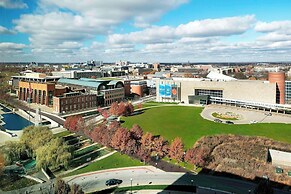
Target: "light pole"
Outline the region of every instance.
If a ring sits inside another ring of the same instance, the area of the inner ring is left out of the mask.
[[[130,177],[131,185],[131,194],[132,194],[132,183],[133,179],[131,178]]]
[[[193,191],[194,194],[194,187],[193,183],[194,183],[193,179],[191,179],[191,184]]]

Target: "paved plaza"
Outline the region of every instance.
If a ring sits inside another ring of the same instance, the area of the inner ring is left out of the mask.
[[[283,123],[290,124],[291,122],[291,115],[276,113],[272,112],[272,113],[260,110],[251,109],[236,107],[224,105],[220,105],[212,104],[211,105],[207,105],[203,110],[201,114],[201,116],[205,119],[213,121],[216,118],[211,115],[214,113],[222,113],[231,112],[239,115],[241,117],[237,120],[232,121],[236,124],[241,124],[262,123]]]

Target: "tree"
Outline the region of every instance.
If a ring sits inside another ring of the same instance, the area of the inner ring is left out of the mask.
[[[124,115],[125,111],[126,111],[126,107],[124,102],[120,102],[118,105],[118,116]]]
[[[155,156],[159,156],[160,158],[164,157],[165,154],[166,156],[167,150],[167,143],[162,136],[158,136],[160,137],[155,137],[153,140],[153,149]]]
[[[202,147],[197,147],[187,150],[185,157],[185,161],[186,161],[194,165],[202,167],[206,165],[208,158],[209,148],[204,146],[200,146]]]
[[[55,189],[55,194],[68,194],[70,190],[70,186],[64,181],[60,179],[58,179],[56,180]]]
[[[195,152],[194,148],[191,148],[187,150],[186,153],[185,157],[185,161],[191,164],[192,164],[196,163],[194,162],[196,155],[195,157]]]
[[[119,116],[118,113],[119,111],[118,110],[119,106],[117,102],[113,102],[110,107],[109,112],[111,115]]]
[[[150,151],[151,151],[152,147],[153,139],[153,135],[150,133],[148,132],[142,136],[141,140],[142,148],[146,149]]]
[[[125,116],[129,116],[130,115],[134,112],[134,108],[132,104],[130,103],[126,103],[125,108],[126,109],[123,115]]]
[[[127,144],[130,139],[130,135],[128,130],[122,127],[120,127],[120,129],[119,127],[112,138],[111,145],[114,147],[112,148],[119,149],[121,151],[125,151],[126,149]]]
[[[147,149],[142,146],[141,146],[137,153],[138,156],[145,162],[149,161],[150,160],[150,156],[151,154],[150,150]]]
[[[57,179],[55,185],[55,194],[84,194],[84,192],[83,192],[81,187],[79,185],[75,184],[75,183],[70,186],[70,185],[61,179]]]
[[[57,168],[62,165],[66,168],[71,157],[71,153],[67,150],[69,150],[69,146],[65,143],[63,141],[61,138],[54,138],[44,146],[40,147],[36,150],[36,166],[38,169],[50,167],[55,168]]]
[[[169,150],[169,154],[170,158],[175,159],[178,161],[182,161],[184,153],[183,144],[181,138],[178,137],[177,136],[171,144]]]
[[[104,135],[107,134],[107,125],[106,127],[105,123],[102,123],[96,127],[91,133],[91,139],[95,142],[97,142],[104,145],[108,142],[107,136]]]
[[[125,153],[131,155],[137,154],[140,148],[140,143],[134,139],[129,139],[129,141],[127,143]]]
[[[104,118],[105,119],[107,119],[109,117],[109,113],[108,110],[104,109],[103,109],[100,107],[98,107],[97,110]]]
[[[5,160],[5,164],[11,164],[15,162],[20,160],[21,156],[21,155],[25,153],[25,145],[23,143],[12,141],[7,141],[6,143],[5,141],[5,145],[1,150]]]
[[[73,132],[77,132],[83,130],[84,128],[84,120],[81,115],[77,115],[75,116],[70,116],[66,118],[64,125],[65,128]]]
[[[81,187],[79,186],[81,185],[78,185],[74,183],[74,184],[71,185],[69,194],[84,194],[84,193]]]
[[[0,153],[0,174],[1,176],[5,166],[5,161],[4,157],[2,153]]]
[[[51,131],[51,130],[48,129],[48,127],[36,126],[30,126],[23,129],[23,133],[20,139],[21,143],[23,143],[27,146],[29,155],[33,157],[36,150],[37,149],[42,146],[45,145],[53,139],[53,135]]]
[[[139,125],[135,124],[134,124],[130,130],[131,136],[131,138],[139,141],[139,139],[140,141],[143,135],[143,131],[141,127]]]

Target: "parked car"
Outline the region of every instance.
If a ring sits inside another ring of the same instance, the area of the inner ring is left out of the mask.
[[[222,120],[218,119],[214,119],[214,122],[221,123],[222,123]]]
[[[225,121],[226,124],[234,124],[234,122],[230,121]]]
[[[118,185],[122,183],[122,180],[116,179],[110,179],[106,181],[105,184],[107,186]]]

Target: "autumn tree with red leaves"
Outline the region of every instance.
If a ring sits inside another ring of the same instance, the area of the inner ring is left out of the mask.
[[[126,106],[124,102],[120,102],[118,105],[118,116],[124,115],[124,114],[126,110]]]
[[[139,139],[140,141],[143,135],[143,131],[141,127],[139,125],[135,124],[134,124],[130,130],[131,136],[131,138],[139,141]]]
[[[113,148],[118,149],[123,152],[124,151],[126,150],[128,141],[130,140],[130,134],[128,130],[122,127],[118,128],[112,138],[111,144]]]
[[[0,153],[0,175],[1,175],[4,169],[5,165],[5,159],[2,153]]]
[[[171,144],[169,149],[169,153],[168,154],[170,158],[175,159],[178,161],[182,161],[183,159],[184,152],[184,148],[181,138],[178,137],[177,136]]]
[[[107,119],[109,117],[109,113],[108,110],[104,109],[103,109],[100,107],[98,107],[97,110],[104,118],[105,119]]]
[[[158,136],[160,137],[156,137],[153,139],[152,148],[153,153],[155,156],[159,156],[159,158],[161,158],[165,156],[166,155],[168,151],[168,147],[167,143],[162,136]]]
[[[95,142],[97,142],[103,145],[106,145],[107,143],[107,137],[105,135],[107,132],[107,125],[106,127],[105,123],[103,123],[99,125],[91,132],[91,139]]]
[[[64,125],[64,127],[70,131],[75,132],[82,131],[84,128],[84,120],[81,115],[77,115],[75,116],[70,116],[66,118]]]
[[[113,102],[110,107],[109,112],[111,115],[118,116],[127,116],[133,113],[134,109],[134,108],[132,104],[127,102],[127,103],[122,102],[118,103],[117,102]]]
[[[117,102],[113,102],[110,107],[109,112],[110,114],[116,116],[120,116],[119,113],[119,104]]]
[[[148,132],[142,136],[141,141],[141,142],[143,149],[146,149],[150,151],[151,153],[153,140],[153,135],[150,133]]]
[[[128,116],[132,114],[134,112],[134,108],[132,104],[130,103],[126,103],[125,108],[125,112],[123,114],[124,116]]]

